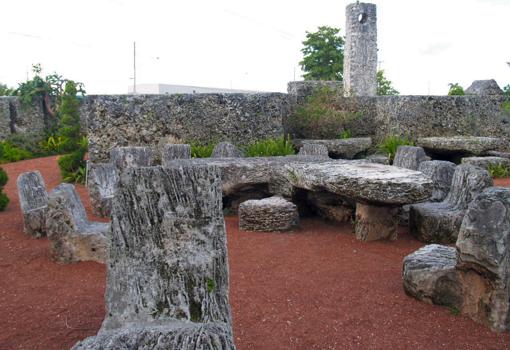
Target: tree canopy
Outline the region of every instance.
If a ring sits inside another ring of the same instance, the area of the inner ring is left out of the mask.
[[[339,35],[340,29],[327,26],[320,26],[316,32],[306,32],[306,40],[302,42],[304,46],[301,50],[303,54],[303,59],[300,63],[302,69],[305,73],[303,76],[305,80],[342,80],[343,76],[344,44],[344,38]]]
[[[384,74],[384,70],[378,70],[377,73],[377,95],[397,95],[400,93],[392,86],[392,82],[387,79]]]

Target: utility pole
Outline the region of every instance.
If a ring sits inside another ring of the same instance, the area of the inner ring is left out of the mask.
[[[133,94],[136,94],[136,87],[137,86],[136,79],[136,42],[133,42]]]

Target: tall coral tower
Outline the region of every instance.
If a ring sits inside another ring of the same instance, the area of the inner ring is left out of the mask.
[[[349,4],[346,8],[346,35],[344,65],[344,89],[347,94],[354,96],[375,96],[377,91],[377,28],[376,5],[367,3],[358,3]]]

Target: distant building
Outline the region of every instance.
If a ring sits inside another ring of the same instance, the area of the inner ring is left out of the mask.
[[[183,94],[206,93],[257,93],[258,91],[243,90],[233,89],[228,89],[208,87],[188,86],[182,85],[160,84],[136,84],[136,94]],[[128,93],[131,94],[133,93],[133,86],[128,86]]]

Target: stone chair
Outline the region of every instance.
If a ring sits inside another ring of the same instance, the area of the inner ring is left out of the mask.
[[[228,263],[225,226],[222,211],[221,179],[218,167],[197,165],[189,166],[130,168],[123,173],[113,201],[111,243],[108,249],[107,280],[105,296],[106,315],[98,334],[77,343],[72,349],[175,349],[184,350],[205,349],[234,349],[228,293]]]
[[[75,189],[74,185],[65,183],[58,186],[50,192],[49,196],[48,213],[46,223],[48,237],[50,241],[50,248],[53,258],[59,262],[68,263],[83,261],[89,261],[104,262],[106,256],[107,238],[107,234],[110,228],[110,223],[92,222],[87,219],[87,215],[84,207]]]
[[[329,158],[328,154],[328,150],[326,146],[322,144],[312,144],[306,143],[301,147],[299,151],[298,156],[313,156],[323,158]]]
[[[94,215],[105,217],[109,217],[111,213],[111,204],[117,184],[119,179],[117,170],[113,164],[109,163],[96,163],[88,162],[87,186]]]
[[[143,167],[152,166],[154,161],[154,155],[152,149],[148,147],[128,146],[130,147],[116,147],[110,150],[110,161],[117,169],[122,170],[129,167]]]
[[[285,231],[289,230],[298,224],[299,220],[298,208],[295,204],[279,196],[270,197],[258,200],[256,199],[248,200],[240,204],[239,209],[239,229],[246,231],[261,231],[265,232],[280,231]]]
[[[215,146],[212,153],[211,158],[241,158],[244,156],[242,152],[234,145],[228,142],[221,142],[216,145]]]
[[[393,163],[393,167],[394,166],[405,168],[412,170],[418,170],[420,163],[430,159],[425,153],[424,149],[422,147],[408,146],[398,146]]]
[[[403,285],[406,293],[420,300],[453,308],[496,331],[510,331],[510,188],[488,187],[471,202],[462,223],[456,244],[456,248],[434,244],[428,245],[405,257],[403,264]]]
[[[455,242],[457,238],[460,226],[466,210],[470,202],[485,189],[493,185],[493,180],[487,171],[480,168],[467,165],[460,165],[456,167],[452,180],[451,188],[446,198],[441,202],[430,202],[415,204],[411,205],[409,223],[410,233],[419,240],[423,242],[434,243],[442,243]]]
[[[37,238],[46,236],[46,220],[48,209],[48,196],[44,180],[39,171],[31,171],[20,174],[17,179],[17,186],[20,205],[23,214],[24,232],[29,235]]]
[[[191,149],[190,145],[186,144],[167,144],[163,146],[161,157],[161,164],[164,166],[169,166],[171,162],[177,159],[191,159]]]

